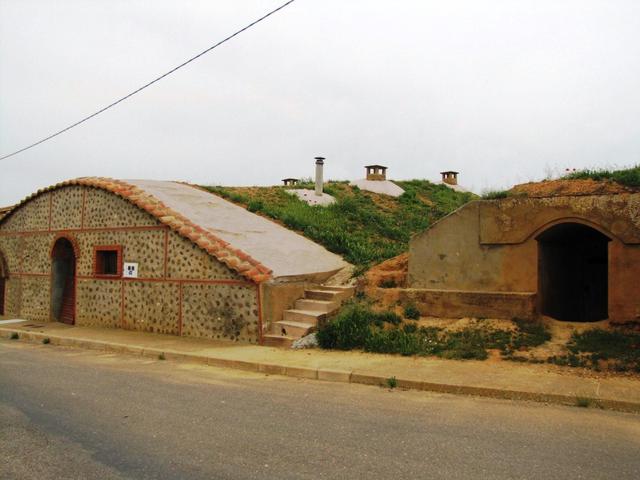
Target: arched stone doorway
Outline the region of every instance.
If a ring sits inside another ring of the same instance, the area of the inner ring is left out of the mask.
[[[8,276],[8,270],[4,255],[0,250],[0,315],[5,315],[6,313],[5,305],[6,293],[6,280]]]
[[[75,302],[76,290],[76,255],[72,244],[70,240],[66,238],[60,238],[55,242],[52,252],[52,272],[51,295],[51,315],[54,320],[74,325],[75,321],[76,300]]]
[[[568,222],[554,225],[537,236],[539,257],[539,274],[538,302],[541,313],[559,320],[588,322],[608,319],[608,243],[611,239],[596,229],[580,223]]]

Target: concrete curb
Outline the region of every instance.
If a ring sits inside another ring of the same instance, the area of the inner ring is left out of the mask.
[[[158,359],[162,354],[166,360],[196,363],[217,367],[237,369],[252,372],[342,383],[349,383],[387,387],[388,378],[384,376],[343,370],[319,369],[214,357],[166,349],[146,348],[140,346],[80,338],[71,338],[35,332],[30,332],[3,327],[0,331],[0,338],[10,339],[13,334],[17,333],[20,340],[32,343],[42,343],[42,339],[49,338],[50,345],[69,346],[92,350],[134,355]],[[468,395],[510,400],[524,400],[573,406],[577,406],[578,398],[592,407],[625,412],[640,413],[640,403],[584,396],[576,396],[548,393],[541,393],[504,389],[428,382],[406,378],[396,378],[398,388],[459,395]]]

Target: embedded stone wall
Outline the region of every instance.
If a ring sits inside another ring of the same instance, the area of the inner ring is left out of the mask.
[[[22,288],[22,278],[13,276],[6,279],[5,284],[5,316],[18,316],[21,310]]]
[[[254,342],[259,338],[258,310],[256,288],[238,285],[186,284],[183,287],[183,325],[182,330],[185,335],[221,339],[227,339]]]
[[[76,287],[76,325],[82,326],[118,327],[121,323],[122,312],[121,314],[122,280],[110,280],[78,279]]]
[[[86,191],[84,223],[84,228],[126,227],[153,226],[159,225],[159,222],[151,215],[119,197],[109,192],[100,189],[83,187]]]
[[[190,241],[180,236],[174,232],[170,232],[168,240],[168,277],[176,279],[201,279],[212,280],[223,279],[244,280],[240,275],[212,257],[206,252]]]
[[[38,276],[34,277],[26,277],[22,278],[21,293],[21,308],[20,315],[28,319],[38,321],[48,321],[50,316],[50,278],[47,276]]]
[[[48,321],[50,317],[51,250],[56,237],[63,235],[72,240],[80,250],[76,261],[76,310],[75,321],[77,325],[128,329],[149,332],[250,342],[257,342],[260,338],[258,297],[256,286],[190,241],[171,230],[149,214],[112,193],[92,187],[66,186],[34,197],[0,222],[0,251],[5,256],[9,272],[6,284],[5,307],[6,314],[36,321]],[[139,263],[138,279],[98,278],[94,276],[94,246],[122,245],[123,261]]]
[[[179,334],[180,296],[180,284],[166,282],[146,282],[133,281],[124,283],[124,328],[141,331],[176,335]]]
[[[78,186],[67,186],[51,192],[52,197],[51,214],[51,230],[63,230],[78,229],[82,228],[82,214],[84,199],[83,199],[86,188]]]

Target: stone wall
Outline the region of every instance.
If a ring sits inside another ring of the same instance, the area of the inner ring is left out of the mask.
[[[260,324],[257,287],[197,246],[137,207],[112,193],[92,187],[65,186],[34,197],[0,222],[0,252],[4,255],[9,273],[5,289],[5,311],[7,315],[38,321],[50,321],[51,250],[57,237],[65,236],[79,248],[76,263],[76,305],[75,324],[82,326],[115,327],[148,332],[253,342],[260,339]],[[94,246],[122,246],[123,261],[139,263],[138,279],[101,278],[94,276]]]

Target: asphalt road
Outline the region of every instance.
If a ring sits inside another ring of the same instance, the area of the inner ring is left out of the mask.
[[[343,479],[465,479],[640,479],[640,415],[568,407],[393,390],[367,386],[323,383],[126,356],[0,340],[0,479],[308,479],[312,478]]]

